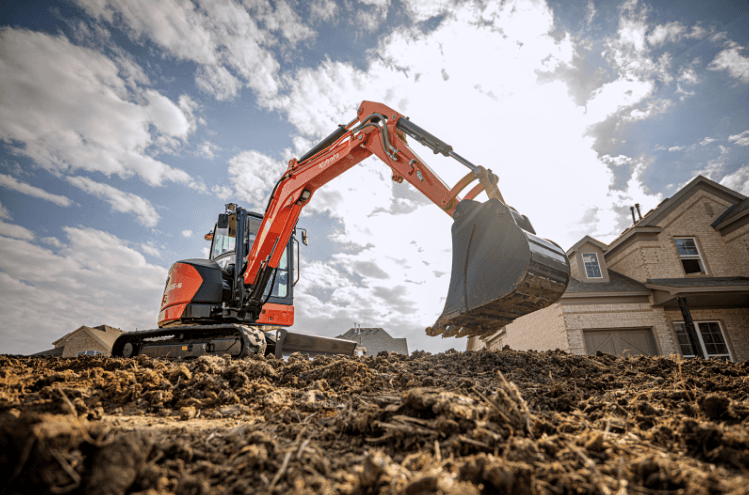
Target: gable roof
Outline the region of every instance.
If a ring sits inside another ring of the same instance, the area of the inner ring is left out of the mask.
[[[749,197],[740,202],[730,207],[710,225],[717,230],[722,230],[735,222],[737,222],[741,219],[745,219],[744,221],[736,225],[736,227],[746,222],[746,217],[749,217]],[[722,233],[728,233],[727,231]]]
[[[573,295],[583,293],[593,293],[597,292],[610,293],[647,293],[648,289],[643,283],[639,282],[613,270],[609,269],[609,282],[585,283],[571,277],[568,287],[563,295]]]
[[[590,243],[600,248],[603,252],[607,252],[608,246],[602,242],[587,235],[584,237],[567,250],[566,252],[568,255],[576,251],[586,243]]]
[[[394,338],[382,328],[352,328],[343,334],[336,337],[354,341],[367,348],[370,355],[376,355],[379,350],[384,350],[395,351],[408,356],[407,338]]]
[[[81,332],[87,333],[96,339],[104,346],[111,348],[117,338],[122,332],[122,330],[105,325],[100,325],[96,327],[92,327],[82,326],[53,342],[55,346],[71,338],[75,334]]]
[[[44,356],[57,357],[61,357],[64,349],[63,347],[57,347],[59,348],[55,348],[35,353],[30,355],[31,356],[43,357]]]
[[[645,217],[636,223],[637,226],[655,226],[682,203],[686,199],[699,189],[705,190],[733,204],[737,204],[743,201],[747,197],[742,194],[728,188],[703,176],[699,175],[691,181],[673,196],[664,200],[653,210],[647,213]]]
[[[637,239],[646,240],[655,240],[662,229],[658,224],[698,190],[704,190],[735,205],[741,204],[747,199],[744,195],[719,184],[699,174],[673,196],[664,200],[654,209],[646,213],[643,218],[627,229],[609,244],[606,254],[607,257],[622,247]],[[725,215],[721,215],[715,222],[719,220]]]

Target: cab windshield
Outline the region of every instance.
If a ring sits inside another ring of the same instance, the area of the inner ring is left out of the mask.
[[[216,228],[210,259],[214,259],[225,253],[235,251],[236,240],[235,236],[230,236],[227,228]]]

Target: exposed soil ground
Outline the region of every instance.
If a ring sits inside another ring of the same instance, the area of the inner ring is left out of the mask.
[[[76,359],[0,357],[0,493],[182,494],[235,493],[331,493],[354,494],[394,493],[631,494],[749,494],[749,362],[677,361],[661,357],[616,358],[608,355],[579,356],[558,352],[505,352],[396,355],[359,358],[291,356],[286,362],[256,357],[233,361],[215,357],[186,361],[151,359],[80,358]]]

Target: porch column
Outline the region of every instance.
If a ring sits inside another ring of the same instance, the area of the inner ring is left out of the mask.
[[[706,357],[700,344],[686,299],[683,297],[677,297],[677,301],[679,305],[682,314],[687,335],[690,342],[695,353],[695,355],[706,359]]]

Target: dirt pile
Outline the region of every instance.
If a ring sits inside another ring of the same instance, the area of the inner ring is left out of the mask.
[[[207,494],[212,493],[397,493],[682,494],[749,493],[748,363],[597,356],[505,351],[499,352],[393,355],[362,358],[293,356],[286,361],[254,357],[236,361],[208,356],[190,361],[85,357],[74,359],[0,357],[0,488],[1,493]]]

